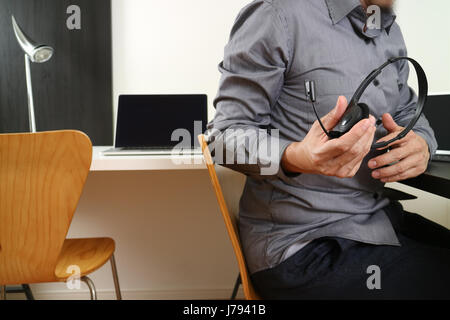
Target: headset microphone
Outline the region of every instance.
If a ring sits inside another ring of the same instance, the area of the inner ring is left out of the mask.
[[[307,99],[311,101],[315,114],[325,134],[331,139],[338,138],[350,131],[355,124],[364,119],[369,118],[370,113],[368,105],[358,102],[367,88],[387,66],[401,60],[406,60],[412,63],[416,71],[419,85],[419,94],[416,111],[414,117],[406,128],[394,138],[386,142],[376,143],[372,145],[372,149],[380,149],[389,146],[390,144],[403,138],[412,130],[421,116],[428,96],[428,84],[426,75],[423,69],[418,62],[411,58],[407,57],[398,57],[390,59],[378,68],[372,71],[360,85],[351,99],[346,111],[339,122],[332,131],[327,131],[319,117],[315,105],[316,100],[315,81],[306,81],[305,86]],[[381,125],[382,121],[378,120],[377,125]]]

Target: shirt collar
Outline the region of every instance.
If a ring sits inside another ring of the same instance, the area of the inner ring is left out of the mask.
[[[349,14],[352,11],[357,7],[361,5],[360,0],[325,0],[328,8],[331,20],[332,20],[333,24],[336,24]]]
[[[373,38],[379,35],[381,30],[367,30],[366,32],[362,31],[367,20],[367,16],[361,4],[360,0],[324,0],[326,2],[333,25],[338,23],[344,18],[348,16],[352,24],[355,27],[362,30],[359,30],[362,35],[368,38]],[[381,28],[385,30],[389,34],[391,28],[396,19],[396,17],[392,10],[382,11],[381,20]]]

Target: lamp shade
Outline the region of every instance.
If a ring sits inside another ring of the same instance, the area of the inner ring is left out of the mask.
[[[32,62],[37,63],[43,63],[49,61],[53,55],[54,51],[52,47],[43,44],[39,44],[32,40],[28,37],[17,23],[13,15],[12,17],[12,21],[14,32],[18,42],[23,50],[28,56]]]

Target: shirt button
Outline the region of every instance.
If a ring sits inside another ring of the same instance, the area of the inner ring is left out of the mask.
[[[374,83],[374,85],[378,87],[380,84],[379,80],[377,79],[375,79],[373,83]]]

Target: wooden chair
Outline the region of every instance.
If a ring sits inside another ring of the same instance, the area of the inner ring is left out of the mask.
[[[0,135],[0,285],[3,289],[2,297],[5,298],[5,286],[27,283],[61,282],[74,279],[84,281],[88,285],[93,301],[97,298],[95,287],[87,275],[102,267],[109,260],[111,264],[117,299],[121,299],[121,295],[114,256],[115,240],[108,238],[76,239],[65,239],[90,169],[92,157],[92,145],[89,137],[77,131],[50,132]]]
[[[246,300],[260,300],[260,298],[254,289],[251,282],[240,242],[237,223],[239,207],[239,203],[243,190],[246,179],[244,175],[226,168],[219,166],[215,166],[212,159],[211,154],[204,135],[199,135],[199,140],[210,177],[223,218],[236,256],[240,272],[233,292],[232,299],[235,298],[240,284],[243,285],[244,292]]]

